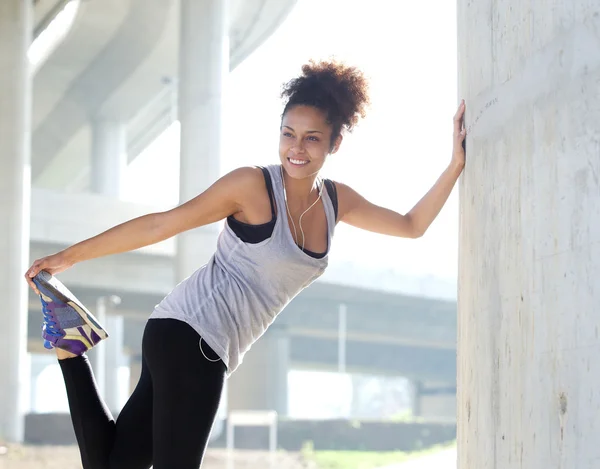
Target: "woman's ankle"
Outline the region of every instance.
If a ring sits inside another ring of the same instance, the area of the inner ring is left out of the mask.
[[[63,360],[77,357],[78,355],[72,353],[58,348],[56,348],[56,353],[58,360]]]

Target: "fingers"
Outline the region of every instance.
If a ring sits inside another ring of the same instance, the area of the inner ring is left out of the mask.
[[[454,124],[454,131],[455,145],[459,145],[462,146],[463,151],[466,151],[466,128],[464,128],[464,115],[466,107],[464,98],[460,103],[456,113],[453,118]]]
[[[30,288],[38,295],[40,294],[36,286],[32,280],[31,279],[31,278],[26,275],[26,280]]]
[[[465,109],[465,103],[464,98],[459,105],[458,109],[453,119],[454,123],[454,132],[455,136],[461,136],[467,135],[463,128],[463,124]]]
[[[454,116],[454,119],[455,121],[460,120],[464,113],[465,109],[465,103],[464,99],[462,99],[456,112]]]
[[[34,262],[27,272],[26,275],[28,278],[32,278],[36,275],[42,270],[42,266],[44,262],[44,259],[39,259],[35,261]]]
[[[45,259],[40,259],[35,261],[25,274],[25,278],[30,287],[39,295],[39,292],[35,284],[31,279],[36,276],[40,271],[42,271],[45,264]]]

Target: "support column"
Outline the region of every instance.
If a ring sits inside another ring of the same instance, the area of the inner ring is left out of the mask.
[[[2,374],[0,385],[0,438],[12,442],[22,442],[24,434],[24,409],[29,402],[28,395],[29,371],[26,366],[27,308],[28,287],[23,277],[29,261],[30,216],[31,77],[27,53],[32,33],[32,2],[23,0],[5,0],[0,3],[0,218],[2,227],[0,232],[0,296],[4,304],[0,310],[3,330],[0,346],[0,367]]]
[[[412,384],[412,415],[414,417],[421,417],[423,412],[422,406],[423,398],[422,392],[423,388],[423,383],[420,381],[414,381]]]
[[[121,184],[127,164],[127,149],[126,128],[123,122],[99,118],[92,122],[92,151],[91,188],[93,192],[115,198],[120,198]],[[110,335],[108,340],[101,343],[88,353],[94,372],[98,389],[111,411],[119,410],[119,384],[118,375],[121,362],[123,340],[122,317],[120,323],[118,317],[107,315],[107,306],[119,304],[120,298],[111,296],[98,298],[96,306],[97,318],[104,326]]]
[[[596,468],[600,462],[600,359],[600,92],[600,9],[597,2],[576,0],[509,2],[458,0],[458,49],[459,95],[467,100],[467,163],[460,187],[460,222],[458,356],[458,468],[487,469]]]
[[[87,354],[93,370],[96,386],[101,397],[106,398],[106,389],[105,385],[106,381],[106,373],[107,369],[106,364],[106,340],[110,340],[111,336],[108,339],[104,340],[87,352]],[[101,325],[106,328],[107,318],[107,306],[106,297],[99,297],[96,301],[95,317]],[[111,332],[107,329],[110,336]]]
[[[102,119],[96,119],[92,125],[92,154],[91,187],[93,192],[113,197],[119,197],[120,193],[121,182],[127,165],[127,145],[125,125],[121,122]]]
[[[123,328],[118,326],[118,319],[113,315],[111,315],[109,310],[120,304],[120,297],[114,296],[105,296],[97,298],[95,315],[100,324],[104,325],[109,335],[108,339],[101,342],[87,353],[93,369],[96,383],[99,393],[104,399],[111,412],[117,407],[119,390],[118,389],[118,365],[114,365],[120,358],[115,356],[114,350],[122,349],[123,339]]]
[[[222,100],[223,83],[229,70],[229,52],[227,23],[228,0],[181,0],[178,107],[181,128],[180,147],[180,199],[182,203],[191,199],[208,188],[220,175]],[[215,224],[177,235],[176,277],[180,281],[208,261],[215,250],[218,226]]]
[[[30,412],[37,413],[38,411],[36,403],[38,390],[37,386],[37,382],[40,375],[50,364],[56,364],[56,358],[51,355],[34,354],[30,354],[30,405],[29,403]]]
[[[119,377],[120,367],[127,365],[126,358],[123,353],[124,335],[124,317],[116,315],[109,315],[106,322],[106,327],[110,334],[109,338],[106,342],[106,352],[105,361],[106,365],[105,378],[105,401],[108,407],[113,413],[117,413],[121,410],[120,393],[121,388]]]
[[[245,355],[243,363],[228,379],[228,410],[275,410],[280,415],[284,416],[288,414],[288,380],[290,345],[290,337],[286,329],[273,324],[259,341],[255,342],[250,351]]]

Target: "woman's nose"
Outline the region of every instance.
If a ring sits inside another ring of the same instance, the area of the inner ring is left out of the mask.
[[[295,154],[299,154],[304,153],[304,146],[302,142],[303,141],[299,141],[295,143],[294,143],[291,149]]]

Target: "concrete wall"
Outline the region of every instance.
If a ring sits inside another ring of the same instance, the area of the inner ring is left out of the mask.
[[[460,469],[552,469],[557,468],[590,469],[600,467],[600,366],[599,355],[600,256],[600,3],[596,0],[458,1],[459,96],[467,99],[467,163],[460,187],[460,246],[458,356],[458,436]]]

